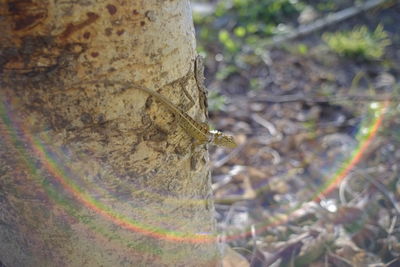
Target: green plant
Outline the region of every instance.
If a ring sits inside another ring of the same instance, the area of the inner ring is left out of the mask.
[[[220,81],[225,79],[232,74],[238,71],[237,67],[234,65],[227,65],[229,66],[221,67],[216,74],[216,79]]]
[[[208,16],[201,16],[199,13],[194,15],[199,44],[203,44],[206,50],[215,50],[215,44],[218,44],[219,53],[223,54],[226,61],[233,60],[235,55],[239,53],[250,45],[256,47],[258,43],[266,37],[277,34],[281,34],[288,26],[283,24],[284,21],[289,23],[297,16],[304,6],[303,2],[296,0],[220,0],[217,4],[213,13]]]
[[[333,33],[325,33],[322,38],[327,44],[331,50],[343,56],[352,58],[356,59],[369,60],[377,60],[381,59],[384,54],[386,47],[391,44],[386,31],[384,31],[382,25],[378,25],[376,29],[372,32],[365,26],[359,26],[350,31],[345,31]]]
[[[297,48],[297,52],[301,55],[305,55],[307,54],[309,49],[307,45],[305,44],[300,44],[295,48]]]
[[[216,91],[209,91],[209,97],[208,95],[209,105],[209,111],[216,111],[223,110],[226,102],[226,97],[222,95],[221,95]]]
[[[219,17],[226,16],[229,20],[235,24],[234,32],[238,37],[243,37],[247,34],[269,35],[273,34],[275,27],[282,22],[284,18],[287,18],[298,14],[302,7],[302,4],[297,1],[291,0],[232,0],[230,1],[221,1],[217,8],[216,15]]]
[[[248,52],[262,46],[265,38],[277,34],[282,34],[290,25],[305,6],[302,0],[220,0],[215,6],[215,11],[207,15],[195,12],[194,15],[198,45],[198,50],[203,53],[212,56],[220,55],[223,60],[225,67],[221,67],[216,74],[216,79],[221,80],[225,79],[232,74],[238,71],[238,66],[242,67],[250,65],[253,66],[259,64],[263,58],[257,52],[255,57]],[[253,88],[259,88],[257,81],[252,81]],[[300,53],[305,52],[304,46]]]
[[[225,30],[221,30],[219,33],[219,40],[225,47],[228,51],[232,53],[236,52],[239,48],[235,42],[231,37],[229,32]]]

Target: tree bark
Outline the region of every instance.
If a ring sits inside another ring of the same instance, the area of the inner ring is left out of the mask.
[[[199,102],[200,90],[196,87],[195,70],[195,38],[189,1],[129,0],[110,1],[102,0],[67,1],[51,0],[0,0],[0,206],[0,262],[6,266],[213,266],[219,265],[219,255],[216,241],[206,147],[193,147],[191,138],[177,125],[177,119],[156,99],[133,87],[137,85],[148,87],[164,95],[194,118],[204,122],[206,113]]]

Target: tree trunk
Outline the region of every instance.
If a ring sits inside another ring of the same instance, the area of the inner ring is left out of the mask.
[[[193,140],[177,125],[177,118],[166,109],[163,103],[135,87],[144,86],[157,91],[197,120],[204,121],[205,115],[195,77],[195,39],[189,1],[128,0],[110,1],[0,0],[0,206],[0,265],[10,266],[217,266],[219,262],[208,169],[208,155],[205,146],[192,147]]]

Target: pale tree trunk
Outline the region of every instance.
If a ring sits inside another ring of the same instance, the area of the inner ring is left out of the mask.
[[[170,113],[161,102],[134,87],[143,86],[158,91],[199,121],[205,121],[204,105],[199,100],[201,92],[196,85],[195,72],[195,39],[189,1],[129,0],[112,1],[100,0],[64,1],[56,0],[0,0],[0,116],[0,262],[7,266],[217,266],[219,262],[211,198],[207,151],[204,146],[192,146],[193,141],[177,124],[177,117]]]

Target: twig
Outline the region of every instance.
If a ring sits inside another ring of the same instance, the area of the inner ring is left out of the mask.
[[[262,126],[267,129],[272,136],[276,136],[278,132],[277,131],[276,127],[270,122],[259,115],[255,113],[256,114],[252,114],[251,117],[253,120]]]
[[[364,177],[378,189],[391,203],[397,214],[398,215],[400,215],[400,206],[393,195],[393,193],[389,192],[390,191],[386,189],[385,185],[378,181],[370,177],[367,173]]]
[[[340,22],[356,15],[362,12],[364,12],[383,4],[388,3],[394,0],[371,0],[364,3],[348,8],[332,14],[327,15],[327,16],[317,20],[314,22],[306,25],[302,25],[292,32],[282,36],[278,36],[272,39],[272,46],[306,35],[326,27],[333,24]]]
[[[398,218],[398,217],[399,216],[395,215],[392,220],[388,230],[387,233],[388,231],[388,235],[392,235],[396,226]]]
[[[375,168],[370,168],[362,170],[357,170],[351,173],[350,176],[346,177],[346,183],[348,182],[347,180],[350,179],[356,174],[360,175],[360,177],[366,180],[374,186],[377,190],[381,192],[386,199],[391,203],[398,217],[399,215],[400,217],[400,206],[397,202],[393,194],[388,189],[387,190],[385,185],[371,177],[371,173],[373,173],[376,171]]]
[[[301,94],[294,94],[292,95],[266,96],[259,96],[251,98],[252,101],[272,103],[284,103],[299,102],[320,103],[339,102],[348,101],[371,102],[381,102],[385,101],[396,102],[400,102],[400,97],[396,96],[386,95],[373,96],[365,95],[354,95],[332,96],[313,96]]]
[[[245,146],[245,144],[241,144],[232,151],[226,156],[219,160],[214,161],[211,166],[212,171],[213,170],[219,168],[229,161],[231,159],[237,155],[242,151]]]

